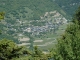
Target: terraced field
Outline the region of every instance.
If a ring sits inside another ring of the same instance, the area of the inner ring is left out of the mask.
[[[33,36],[34,38],[35,39],[31,42],[33,42],[33,46],[37,46],[42,49],[44,50],[49,49],[56,46],[54,45],[57,43],[57,39],[62,35],[60,34],[63,34],[67,26],[67,24],[62,24],[64,25],[61,25],[57,31],[55,32],[57,33],[53,33],[49,32],[41,36],[35,37],[37,36]],[[31,44],[30,41],[30,38],[25,36],[26,37],[24,37],[18,41],[22,42],[19,44],[18,43],[19,46],[26,45],[28,48]]]

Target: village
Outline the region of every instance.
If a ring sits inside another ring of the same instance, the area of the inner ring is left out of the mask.
[[[33,36],[39,36],[43,34],[44,33],[51,32],[52,30],[54,34],[56,30],[57,31],[59,27],[60,26],[66,24],[67,24],[67,19],[60,14],[59,12],[55,11],[50,11],[52,12],[47,12],[43,15],[45,16],[41,16],[41,20],[29,20],[31,21],[23,20],[25,21],[18,19],[14,20],[16,21],[14,24],[14,25],[10,23],[5,23],[7,28],[7,31],[6,32],[10,31],[8,32],[12,31],[11,32],[10,34],[14,36],[16,35],[17,38],[18,36],[19,45],[18,43],[19,46],[23,45],[27,45],[27,46],[31,45],[30,40],[30,38],[29,37],[25,37],[25,35],[24,35],[26,32],[31,34]],[[36,45],[39,46],[45,46],[52,43],[54,41],[49,41],[44,44],[42,45]],[[45,40],[37,39],[39,40],[35,40],[32,42],[36,43],[40,42],[41,43]],[[35,21],[36,23],[35,24],[37,23],[40,24],[35,26],[34,24],[30,24]],[[41,22],[45,22],[44,23],[40,25]]]

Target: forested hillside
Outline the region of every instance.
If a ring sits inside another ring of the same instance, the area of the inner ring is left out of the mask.
[[[49,0],[39,0],[41,1],[37,0],[38,1],[34,0],[0,0],[0,9],[1,13],[3,11],[5,13],[5,17],[3,21],[2,20],[0,26],[1,26],[0,30],[2,30],[2,33],[0,39],[5,38],[9,38],[7,39],[13,40],[17,43],[24,45],[26,44],[31,45],[37,45],[44,49],[44,46],[47,46],[48,49],[50,45],[51,47],[52,42],[55,43],[56,43],[57,36],[58,38],[62,32],[63,33],[64,32],[68,21],[70,20],[71,16],[69,15],[72,15],[68,13],[71,12],[74,10],[72,9],[69,10],[68,5],[74,3],[72,1],[68,1],[69,4],[67,4],[67,1],[66,0],[64,1],[60,1],[56,0],[57,1]],[[68,8],[69,12],[66,11],[68,10],[65,10],[66,8],[63,9],[62,7],[63,5]],[[28,38],[31,36],[35,39],[32,39],[32,40]],[[21,42],[24,40],[27,42],[25,43]],[[73,7],[75,8],[75,4]],[[77,7],[79,6],[77,5],[76,5]],[[29,39],[27,40],[24,39]],[[29,34],[31,35],[28,35]],[[39,43],[40,42],[42,43]],[[66,3],[65,2],[66,1]]]
[[[69,15],[66,15],[68,14],[64,12],[58,5],[59,4],[57,4],[51,0],[39,0],[41,1],[37,0],[38,1],[34,0],[0,0],[0,8],[1,6],[0,10],[2,13],[2,10],[5,14],[5,18],[1,21],[1,25],[0,26],[1,26],[0,30],[2,30],[2,33],[0,39],[7,38],[16,42],[17,43],[19,43],[19,45],[26,45],[30,46],[37,45],[44,49],[44,46],[48,46],[45,48],[49,48],[50,45],[51,47],[52,42],[56,42],[56,36],[60,36],[61,32],[62,34],[65,28],[66,28],[67,20],[69,20]],[[26,41],[25,43],[22,41]],[[32,38],[29,37],[31,36]],[[53,36],[54,34],[54,38]],[[28,35],[29,34],[31,35]],[[35,39],[32,39],[33,38]],[[39,43],[40,42],[42,43]]]
[[[76,12],[73,11],[77,11],[76,10],[80,5],[80,0],[55,0],[56,3],[65,11],[69,14],[72,15]]]
[[[19,16],[17,16],[17,15],[19,15],[18,12],[24,14],[23,17],[25,17],[25,14],[24,13],[26,13],[26,15],[30,15],[26,18],[25,18],[30,20],[30,19],[40,19],[40,16],[42,16],[45,12],[49,12],[54,10],[58,10],[58,12],[59,12],[62,14],[66,17],[67,15],[63,13],[65,11],[62,11],[62,9],[58,6],[59,5],[54,2],[52,0],[41,0],[39,1],[39,0],[36,1],[36,0],[24,0],[22,1],[22,0],[15,0],[13,1],[13,0],[9,0],[7,1],[7,0],[6,1],[5,0],[0,0],[0,7],[1,7],[0,11],[5,11],[7,14],[10,13],[13,14],[13,15],[16,14],[17,17],[19,17]],[[28,7],[25,9],[25,7]],[[26,9],[27,9],[27,10]],[[25,11],[26,10],[26,11]]]
[[[57,39],[57,43],[56,43],[54,48],[46,50],[46,51],[39,49],[38,46],[34,46],[32,50],[31,49],[27,49],[29,48],[25,46],[19,46],[11,40],[5,39],[0,40],[0,59],[3,60],[80,60],[80,8],[79,8],[76,13],[74,17],[73,18],[72,22],[69,24],[68,25],[64,33],[65,34],[60,35],[62,36],[58,38],[60,39]],[[33,39],[31,36],[29,37],[32,39]],[[0,18],[1,21],[3,19],[1,18]],[[0,13],[1,16],[0,17],[3,15],[1,14]],[[0,36],[1,38],[1,33]],[[2,21],[1,22],[2,24]]]
[[[68,0],[70,1],[64,0],[0,0],[0,60],[80,60],[80,6],[79,8],[78,7],[80,2],[79,0]],[[71,20],[72,16],[77,8],[79,9],[76,11],[76,12],[73,18]]]
[[[67,28],[65,32],[61,37],[61,38],[57,40],[58,42],[59,43],[55,46],[58,47],[54,49],[53,52],[55,60],[80,60],[80,6],[77,10],[77,12],[76,13],[74,18],[73,16],[73,22],[70,23]],[[54,54],[54,52],[55,52],[55,53]]]

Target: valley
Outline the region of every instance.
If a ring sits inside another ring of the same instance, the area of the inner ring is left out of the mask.
[[[19,19],[12,15],[13,14],[8,15],[5,19],[5,20],[2,21],[2,23],[5,23],[6,27],[4,28],[8,30],[4,32],[7,34],[7,33],[17,39],[19,47],[20,46],[24,45],[25,46],[30,47],[30,45],[34,46],[38,45],[37,46],[45,50],[45,49],[52,48],[57,42],[56,40],[59,36],[60,38],[60,35],[64,32],[66,27],[67,27],[68,21],[67,23],[68,20],[56,10],[49,12],[44,12],[46,13],[42,16],[40,16],[40,20],[28,20],[24,19],[26,20]],[[12,17],[9,21],[8,19],[10,18],[6,18],[8,17]],[[33,38],[32,40],[30,39]],[[51,45],[52,47],[50,47]]]
[[[35,1],[29,0],[26,1],[26,0],[21,1],[23,0],[16,0],[12,1],[12,0],[7,1],[3,0],[0,0],[1,5],[0,3],[1,8],[0,11],[4,11],[5,13],[5,17],[3,21],[1,21],[1,25],[0,26],[3,26],[0,29],[1,30],[3,30],[3,34],[0,36],[5,36],[0,38],[0,39],[5,38],[7,38],[11,40],[12,40],[18,44],[19,46],[23,45],[27,45],[27,47],[33,46],[37,46],[36,45],[43,49],[45,49],[52,48],[54,45],[55,44],[57,43],[56,39],[58,39],[65,30],[69,21],[71,21],[71,15],[66,12],[68,11],[63,11],[65,10],[61,7],[64,5],[60,5],[61,1],[60,4],[58,0],[54,1],[50,0],[46,0],[42,1],[44,0],[39,1],[33,0]],[[10,35],[11,38],[8,38]],[[68,6],[66,5],[65,5],[66,7]],[[70,4],[72,4],[71,2]],[[27,39],[28,37],[28,41]],[[45,48],[44,47],[45,45]]]
[[[80,9],[79,4],[80,6],[80,1],[78,0],[45,0],[0,0],[0,60],[80,60],[80,27]]]

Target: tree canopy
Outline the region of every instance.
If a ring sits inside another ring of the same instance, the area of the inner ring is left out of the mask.
[[[4,12],[0,12],[0,20],[4,19],[5,12],[4,14]]]
[[[67,28],[65,32],[61,37],[62,38],[58,39],[58,43],[55,50],[54,49],[55,53],[54,55],[53,53],[55,60],[80,60],[80,23],[79,25],[80,21],[80,7],[75,15],[74,19],[74,23],[70,23]]]
[[[13,58],[14,57],[19,57],[20,51],[22,48],[18,47],[17,44],[16,44],[11,40],[4,39],[0,40],[0,59],[3,60],[1,59],[6,60],[8,60]]]

